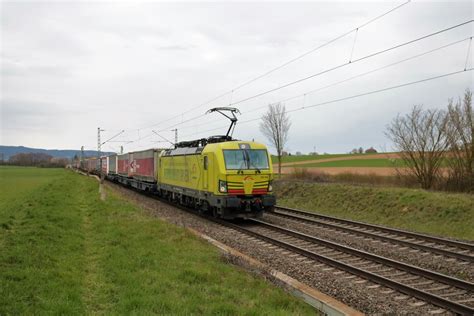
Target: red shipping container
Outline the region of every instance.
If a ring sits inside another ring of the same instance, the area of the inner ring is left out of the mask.
[[[117,156],[117,173],[120,175],[124,176],[128,176],[129,170],[129,155],[127,152],[126,154],[122,154]]]
[[[158,150],[154,149],[149,149],[147,150],[129,153],[129,168],[128,173],[129,177],[133,177],[135,179],[150,182],[156,181],[155,160],[158,156]]]

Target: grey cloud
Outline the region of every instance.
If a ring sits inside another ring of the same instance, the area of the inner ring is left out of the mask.
[[[41,147],[78,147],[95,143],[96,128],[100,126],[107,129],[138,128],[163,121],[175,116],[180,117],[156,127],[164,130],[164,137],[173,137],[170,126],[205,112],[208,107],[224,105],[347,61],[354,40],[350,36],[205,106],[196,107],[204,102],[301,54],[394,7],[397,3],[381,2],[172,3],[92,2],[2,2],[2,15],[0,19],[2,42],[0,72],[2,83],[1,116],[3,133],[9,133],[8,143]],[[437,107],[444,106],[448,98],[458,96],[468,86],[473,86],[473,77],[466,74],[407,88],[305,111],[292,113],[293,127],[290,133],[289,148],[307,153],[315,146],[318,151],[343,152],[357,146],[381,148],[387,141],[383,135],[384,126],[396,113],[406,111],[413,104],[423,103],[427,106]],[[472,2],[413,2],[359,31],[354,56],[360,56],[472,18]],[[304,102],[312,104],[439,74],[452,70],[465,62],[466,47],[454,47],[448,51],[387,70],[308,96]],[[341,80],[428,49],[471,35],[473,28],[465,27],[413,46],[292,86],[239,105],[243,112]],[[227,120],[209,115],[192,122],[201,126],[180,130],[180,136],[203,137],[212,132],[202,132],[216,126],[226,126]],[[257,123],[237,125],[236,136],[243,139],[263,139]],[[259,117],[262,111],[255,111],[241,116],[242,121]],[[303,98],[287,104],[288,108],[302,106]],[[18,126],[35,128],[35,138],[30,133],[20,130]],[[69,133],[41,132],[65,127]],[[148,141],[139,146],[152,146]],[[192,112],[178,115],[195,107]],[[132,133],[123,137],[137,137]]]
[[[46,102],[36,101],[25,99],[0,99],[0,103],[2,124],[3,128],[8,128],[8,126],[17,125],[17,124],[29,126],[30,125],[35,125],[44,126],[48,125],[48,120],[53,119],[60,119],[64,117],[78,114],[80,111],[68,109],[64,106],[61,106],[57,104]]]
[[[0,60],[1,67],[0,68],[0,76],[21,76],[25,77],[30,76],[38,76],[42,77],[49,76],[54,78],[71,76],[72,72],[70,68],[62,66],[54,65],[28,65],[20,62],[16,62],[9,60]]]
[[[166,45],[158,46],[157,48],[158,50],[177,51],[184,51],[189,50],[195,48],[195,46],[193,45],[185,45],[173,44],[169,44],[171,45]]]

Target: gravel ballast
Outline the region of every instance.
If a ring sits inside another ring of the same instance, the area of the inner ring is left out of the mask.
[[[398,245],[395,243],[384,242],[377,239],[367,238],[360,235],[343,233],[339,230],[322,227],[308,223],[284,218],[268,213],[263,217],[266,222],[277,225],[323,239],[328,240],[388,258],[406,263],[472,282],[474,281],[474,266],[467,262],[454,259]]]
[[[123,196],[128,200],[137,204],[148,211],[151,215],[183,227],[190,227],[223,243],[265,264],[273,269],[280,271],[339,300],[348,305],[365,313],[373,315],[378,314],[429,314],[435,311],[442,312],[440,308],[427,304],[416,299],[336,269],[326,265],[292,253],[247,236],[232,229],[224,227],[193,214],[181,210],[172,206],[118,185],[106,182],[106,185]]]

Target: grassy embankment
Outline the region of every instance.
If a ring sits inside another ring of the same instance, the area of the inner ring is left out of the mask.
[[[474,240],[474,195],[434,192],[416,189],[366,186],[328,183],[309,183],[293,181],[280,181],[275,184],[275,189],[278,196],[278,204],[317,212],[343,218],[351,219],[443,236]]]
[[[308,306],[265,281],[223,262],[217,250],[185,230],[150,217],[142,210],[109,191],[105,201],[99,200],[97,181],[64,170],[8,167],[0,169],[0,286],[0,314],[131,314],[256,314],[310,314],[315,313]]]

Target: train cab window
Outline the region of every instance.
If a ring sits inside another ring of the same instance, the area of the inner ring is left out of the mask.
[[[208,170],[208,156],[204,156],[204,163],[203,161],[204,170]]]
[[[269,169],[269,164],[267,151],[264,149],[256,149],[236,150],[233,149],[229,150],[223,150],[224,158],[227,171],[228,170],[256,169]]]

